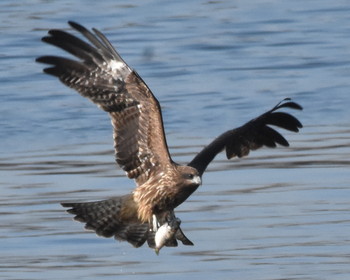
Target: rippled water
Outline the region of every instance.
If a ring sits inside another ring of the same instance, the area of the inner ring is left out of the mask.
[[[34,1],[5,1],[0,2],[0,99],[0,153],[0,279],[11,279],[154,279],[348,279],[350,274],[350,159],[350,94],[350,3],[346,1],[149,1]],[[158,257],[147,247],[135,249],[128,244],[97,237],[93,233],[84,231],[82,224],[74,223],[58,202],[70,200],[96,200],[129,192],[134,186],[114,164],[110,123],[107,116],[77,94],[41,72],[42,66],[34,63],[36,57],[45,54],[60,54],[58,50],[39,42],[49,28],[67,28],[66,20],[75,20],[89,27],[96,27],[106,33],[128,63],[134,67],[150,86],[162,104],[168,141],[174,160],[184,163],[190,161],[197,151],[224,130],[238,126],[268,109],[287,96],[304,105],[304,111],[295,113],[305,126],[299,134],[286,133],[291,148],[265,149],[251,153],[247,158],[229,161],[220,155],[203,177],[204,185],[177,210],[183,229],[196,246],[190,247],[164,248]]]

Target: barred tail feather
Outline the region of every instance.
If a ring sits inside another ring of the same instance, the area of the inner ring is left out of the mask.
[[[148,224],[144,223],[138,223],[134,210],[135,208],[130,201],[132,202],[131,195],[127,195],[106,200],[93,202],[81,203],[60,203],[64,207],[70,207],[67,211],[69,213],[75,215],[74,219],[85,224],[85,229],[95,231],[97,235],[105,237],[110,237],[114,236],[116,240],[127,241],[137,248],[143,245],[147,239],[149,228]]]

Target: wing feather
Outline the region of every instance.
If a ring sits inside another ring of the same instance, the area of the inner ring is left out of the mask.
[[[273,148],[278,144],[284,146],[289,146],[288,142],[281,134],[268,125],[279,127],[294,132],[298,132],[302,125],[298,119],[288,113],[276,111],[282,108],[287,108],[301,110],[302,108],[298,103],[291,102],[289,98],[286,98],[270,110],[240,127],[227,131],[214,140],[199,153],[188,165],[197,169],[200,174],[204,174],[203,173],[209,164],[219,152],[226,150],[226,155],[228,159],[235,157],[242,157],[248,155],[251,150],[255,150],[265,146]]]
[[[164,132],[162,117],[159,103],[145,83],[134,70],[127,65],[104,35],[94,28],[93,33],[75,22],[69,22],[70,26],[82,34],[89,41],[87,42],[67,32],[55,29],[48,32],[49,36],[45,36],[42,40],[66,51],[80,60],[76,60],[55,56],[47,56],[39,57],[36,61],[52,66],[44,69],[45,73],[58,77],[64,84],[76,90],[83,96],[88,98],[102,109],[110,114],[114,131],[114,144],[117,162],[126,172],[129,178],[134,178],[139,186],[151,176],[152,170],[166,166],[172,161],[169,154]]]

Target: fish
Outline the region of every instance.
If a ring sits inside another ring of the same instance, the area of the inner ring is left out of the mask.
[[[156,231],[154,239],[155,243],[155,247],[154,249],[157,255],[159,255],[159,252],[162,247],[166,245],[170,240],[170,242],[174,240],[175,235],[179,229],[180,223],[181,225],[181,220],[175,217],[171,220],[166,222],[157,229],[159,230]]]

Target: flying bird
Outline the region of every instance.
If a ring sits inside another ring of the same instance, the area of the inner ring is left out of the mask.
[[[301,106],[287,98],[283,100],[270,110],[241,126],[224,132],[198,153],[188,165],[180,165],[173,161],[169,152],[164,131],[161,109],[159,102],[137,72],[127,65],[105,36],[96,29],[89,30],[75,22],[69,21],[69,25],[83,36],[83,40],[65,31],[55,29],[49,30],[48,36],[43,37],[42,41],[63,49],[78,59],[72,59],[56,56],[41,56],[35,61],[51,65],[43,71],[58,78],[65,85],[76,90],[109,114],[113,128],[113,135],[116,161],[130,179],[135,179],[136,188],[129,194],[100,201],[83,203],[73,202],[61,203],[63,207],[68,207],[68,212],[75,215],[75,220],[85,223],[85,228],[94,231],[101,236],[127,241],[135,247],[141,247],[145,242],[158,253],[163,246],[178,246],[178,239],[185,245],[193,245],[180,228],[180,219],[175,216],[174,209],[186,200],[201,184],[201,178],[207,167],[219,152],[226,151],[227,159],[246,156],[251,150],[255,150],[263,146],[274,147],[278,144],[282,146],[289,146],[288,141],[270,125],[294,132],[298,132],[302,125],[295,117],[288,113],[279,111],[283,108],[302,110]]]

